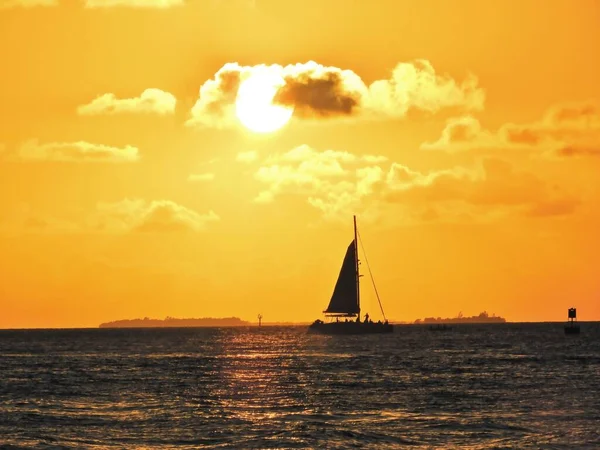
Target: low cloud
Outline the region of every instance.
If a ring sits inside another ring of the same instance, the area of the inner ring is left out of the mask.
[[[371,165],[373,159],[372,155],[358,156],[348,152],[332,150],[318,151],[306,145],[302,145],[280,155],[271,155],[255,173],[255,179],[268,186],[253,199],[258,203],[269,203],[274,201],[277,196],[290,193],[305,196],[309,204],[321,210],[327,218],[333,218],[345,211],[359,207],[362,198],[372,191],[372,187],[381,180],[382,174],[379,168]]]
[[[166,9],[185,5],[189,2],[186,0],[83,0],[83,3],[86,8],[101,8],[122,7],[146,9]],[[29,8],[37,6],[59,6],[59,0],[0,0],[0,9],[5,9],[17,7],[22,7]],[[256,8],[256,0],[219,0],[213,0],[214,6],[230,5],[235,7]]]
[[[486,96],[474,76],[470,74],[463,82],[458,82],[446,74],[438,74],[427,60],[398,63],[388,79],[377,80],[368,85],[353,71],[322,65],[312,61],[284,66],[270,65],[242,66],[236,63],[227,63],[215,74],[214,78],[205,82],[200,88],[199,98],[192,110],[187,124],[220,128],[235,125],[235,103],[240,84],[253,77],[265,77],[277,89],[272,103],[294,107],[294,117],[301,119],[335,117],[396,118],[404,117],[411,109],[434,113],[445,108],[459,108],[465,110],[481,110]]]
[[[58,0],[0,0],[0,9],[6,9],[20,7],[26,8],[30,8],[39,6],[44,7],[58,6]]]
[[[569,204],[570,208],[562,208],[563,212],[572,213],[578,203],[574,198],[554,188],[534,174],[517,170],[509,163],[503,160],[492,158],[482,159],[481,165],[471,170],[459,169],[432,172],[425,174],[410,171],[404,167],[399,171],[397,165],[393,164],[388,177],[389,190],[387,194],[388,200],[395,202],[432,202],[461,201],[467,204],[482,207],[516,207],[523,212],[535,210],[540,212],[546,210],[547,215],[554,215],[560,211],[552,211],[542,205]],[[406,176],[407,171],[411,176]],[[398,173],[404,174],[398,177]]]
[[[116,147],[79,141],[70,143],[64,142],[55,142],[42,144],[35,140],[29,140],[12,152],[5,152],[6,158],[10,160],[27,162],[42,161],[73,163],[123,163],[134,162],[139,160],[138,148],[129,145],[122,147]]]
[[[202,174],[190,174],[188,177],[188,181],[191,182],[197,183],[198,182],[205,182],[214,180],[215,176],[213,173],[204,173]]]
[[[28,204],[23,204],[18,210],[8,211],[4,211],[5,217],[0,216],[0,235],[18,236],[22,234],[69,234],[81,232],[82,228],[80,224],[67,220],[55,217],[51,215],[42,215],[32,210]]]
[[[433,142],[426,142],[421,145],[421,149],[430,150],[463,151],[474,148],[496,147],[502,144],[493,133],[483,129],[479,121],[474,116],[468,116],[452,117],[446,121],[446,125],[439,139]]]
[[[163,9],[185,5],[185,0],[85,0],[85,7],[90,8],[128,7],[135,8],[146,8]]]
[[[154,233],[201,232],[206,230],[210,224],[220,220],[219,216],[211,210],[203,214],[169,200],[148,201],[141,199],[126,199],[113,203],[98,203],[93,211],[77,220],[69,220],[51,215],[42,215],[32,209],[28,204],[24,204],[14,211],[9,211],[7,217],[0,217],[0,234],[19,235],[24,233],[33,234],[76,234],[97,233],[106,234],[143,233]]]
[[[546,113],[542,123],[550,129],[596,129],[600,129],[600,113],[596,105],[589,103],[572,103],[568,104],[558,105],[551,108]]]
[[[281,195],[294,195],[305,198],[310,205],[320,210],[326,219],[339,219],[358,212],[362,214],[388,206],[395,205],[409,212],[413,218],[458,217],[470,211],[489,216],[498,216],[498,212],[535,216],[569,214],[577,207],[578,201],[564,192],[551,188],[547,183],[530,173],[515,170],[512,165],[502,160],[489,158],[469,169],[455,168],[426,172],[413,170],[404,165],[394,162],[384,164],[384,158],[377,164],[373,163],[372,158],[334,150],[318,151],[304,145],[277,156],[268,157],[255,173],[255,178],[266,186],[253,200],[258,203],[272,203]]]
[[[151,88],[144,91],[139,97],[119,99],[112,93],[105,94],[98,97],[88,104],[77,107],[78,114],[83,115],[91,115],[129,113],[152,113],[162,115],[173,114],[175,111],[177,100],[172,94],[158,89]]]
[[[256,8],[256,0],[211,0],[211,2],[213,7],[244,8],[248,8],[252,9]]]
[[[205,230],[209,223],[220,220],[219,216],[211,210],[207,214],[202,214],[171,201],[163,200],[149,202],[141,199],[126,199],[115,203],[99,203],[96,212],[91,219],[91,225],[93,229],[100,231],[125,232],[179,232],[190,231],[197,232]]]
[[[531,217],[542,217],[563,216],[571,214],[580,206],[581,202],[575,198],[569,197],[561,198],[543,201],[531,206],[526,212],[527,215]]]
[[[594,104],[589,103],[555,105],[546,111],[541,120],[527,124],[505,124],[499,130],[499,135],[509,144],[518,144],[522,143],[534,146],[542,146],[548,143],[558,143],[557,147],[564,146],[579,145],[583,143],[588,143],[600,144],[600,112]]]
[[[600,142],[598,147],[589,147],[569,145],[559,148],[556,152],[557,156],[564,157],[600,157]]]
[[[448,119],[439,139],[432,142],[426,142],[421,145],[421,149],[455,152],[477,149],[508,149],[535,150],[546,156],[566,158],[576,156],[597,156],[600,145],[600,113],[593,104],[576,104],[560,105],[549,108],[540,120],[532,123],[520,124],[508,123],[503,125],[495,132],[484,129],[478,120],[472,116],[462,116]]]
[[[258,153],[255,151],[248,151],[244,152],[240,152],[236,157],[236,161],[244,163],[250,163],[256,161],[258,158]]]
[[[43,215],[33,210],[30,204],[26,202],[21,202],[14,204],[8,203],[2,207],[0,214],[0,237],[8,236],[15,237],[25,234],[65,234],[75,232],[79,230],[78,225],[69,221],[58,219],[48,214]]]

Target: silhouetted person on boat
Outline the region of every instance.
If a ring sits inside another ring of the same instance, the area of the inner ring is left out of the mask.
[[[369,323],[369,315],[367,312],[365,315],[365,319],[364,323]]]

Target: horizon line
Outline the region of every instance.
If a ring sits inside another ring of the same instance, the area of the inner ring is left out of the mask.
[[[110,327],[90,326],[73,326],[51,327],[0,327],[0,331],[15,331],[38,330],[91,330],[114,329],[139,329],[143,328],[147,329],[184,328],[242,328],[251,326],[258,328],[268,326],[302,326],[309,325],[313,322],[295,322],[281,321],[279,322],[263,322],[259,327],[258,322],[247,322],[247,324],[239,325],[205,326],[159,327]],[[568,321],[507,321],[499,323],[480,322],[458,323],[453,323],[450,325],[468,325],[466,326],[479,325],[496,326],[510,324],[563,324]],[[396,322],[389,320],[389,323],[394,325],[419,326],[428,326],[433,324],[427,323],[403,322]],[[581,324],[592,323],[600,323],[600,319],[594,320],[576,321]]]

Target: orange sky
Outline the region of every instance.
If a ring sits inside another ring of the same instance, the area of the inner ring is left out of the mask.
[[[326,308],[352,231],[352,213],[356,215],[387,317],[395,321],[491,311],[512,321],[565,320],[567,307],[577,306],[580,320],[600,320],[600,239],[600,59],[600,1],[459,1],[243,0],[0,0],[0,327],[79,327],[122,318],[232,316],[254,321],[260,311],[266,321],[312,321]],[[233,112],[238,83],[262,64],[269,66],[286,81],[279,100],[295,110],[289,123],[274,133],[257,134],[243,127]],[[378,309],[368,277],[364,277],[362,310],[378,318]]]

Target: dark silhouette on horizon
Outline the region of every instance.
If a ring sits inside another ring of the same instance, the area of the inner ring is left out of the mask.
[[[477,316],[464,317],[461,312],[456,318],[427,317],[423,319],[418,319],[413,323],[418,324],[432,324],[455,323],[505,323],[506,319],[503,318],[494,314],[491,317],[485,310]]]
[[[245,326],[249,326],[250,322],[244,321],[237,317],[217,318],[179,318],[167,317],[164,319],[151,319],[147,317],[141,319],[126,319],[113,321],[100,324],[98,328],[147,328],[170,327],[222,327]]]
[[[579,334],[580,332],[580,328],[576,321],[577,316],[577,312],[576,308],[573,307],[568,309],[568,317],[569,321],[565,328],[564,327],[565,334]]]

